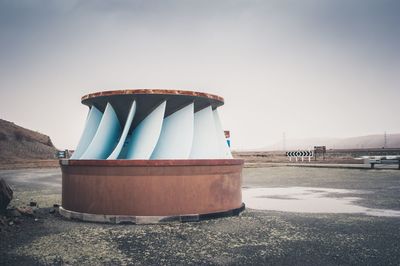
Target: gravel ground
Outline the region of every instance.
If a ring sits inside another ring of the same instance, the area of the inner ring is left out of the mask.
[[[247,208],[240,216],[192,223],[178,223],[151,225],[114,225],[87,223],[67,220],[52,212],[54,204],[59,204],[61,200],[61,178],[59,169],[26,169],[22,170],[0,170],[0,178],[5,178],[14,188],[14,199],[11,206],[26,206],[31,200],[38,203],[34,216],[20,216],[19,223],[9,226],[0,226],[0,265],[46,265],[50,264],[63,265],[117,265],[136,264],[141,265],[212,264],[325,265],[400,265],[400,217],[377,217],[360,214],[330,214],[296,213],[262,210],[258,211]],[[299,187],[332,188],[361,190],[369,192],[355,195],[361,199],[356,204],[370,208],[400,210],[400,171],[392,170],[371,170],[271,167],[269,168],[244,168],[244,187]]]

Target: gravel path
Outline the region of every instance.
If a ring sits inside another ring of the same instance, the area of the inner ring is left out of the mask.
[[[151,225],[114,225],[87,223],[67,220],[59,216],[57,212],[51,213],[53,204],[59,204],[61,197],[61,178],[59,169],[0,170],[0,178],[5,178],[15,190],[12,206],[24,206],[34,199],[38,204],[34,216],[21,216],[19,224],[0,227],[0,265],[65,265],[127,265],[234,264],[308,265],[400,265],[400,217],[377,217],[360,214],[299,213],[247,209],[240,216],[192,223],[178,223]],[[369,193],[358,194],[357,204],[363,207],[400,210],[400,171],[392,170],[367,170],[274,167],[270,168],[248,168],[244,170],[244,187],[306,187],[363,190]]]

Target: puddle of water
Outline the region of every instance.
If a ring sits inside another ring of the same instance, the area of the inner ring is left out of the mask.
[[[304,187],[288,187],[286,188],[246,188],[242,190],[243,201],[248,208],[260,210],[269,210],[289,212],[312,213],[359,213],[374,216],[400,217],[400,211],[385,209],[375,209],[363,207],[355,204],[356,201],[362,199],[359,197],[349,197],[345,194],[368,194],[368,191],[340,189]]]

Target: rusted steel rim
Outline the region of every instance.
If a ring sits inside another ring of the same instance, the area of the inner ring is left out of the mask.
[[[224,98],[217,95],[207,93],[192,91],[181,90],[167,89],[126,89],[124,90],[117,90],[97,92],[85,95],[81,99],[82,102],[86,100],[98,97],[108,96],[121,95],[138,95],[143,94],[150,95],[148,94],[159,95],[180,95],[185,96],[200,97],[218,101],[223,104],[224,102]]]
[[[243,165],[245,160],[239,159],[211,159],[179,160],[125,160],[121,159],[117,160],[73,160],[64,159],[60,160],[60,165],[90,166],[161,166],[202,166],[235,165]]]

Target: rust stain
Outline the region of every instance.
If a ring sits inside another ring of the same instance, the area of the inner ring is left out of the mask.
[[[243,160],[189,160],[185,165],[184,160],[145,161],[141,160],[117,160],[113,161],[101,160],[90,160],[84,161],[70,160],[68,165],[61,163],[62,173],[62,204],[65,209],[78,212],[96,214],[146,216],[160,216],[215,213],[239,208],[241,204],[241,175],[243,164]],[[206,162],[218,161],[214,163],[205,164]]]
[[[120,95],[141,94],[148,94],[169,95],[176,95],[189,96],[205,98],[217,101],[223,104],[224,102],[224,98],[220,96],[212,94],[200,92],[192,91],[181,90],[165,89],[126,89],[124,90],[119,90],[105,91],[97,92],[85,95],[81,99],[81,101],[92,99],[97,97],[108,96]]]
[[[244,159],[186,159],[178,160],[180,159],[160,160],[126,160],[122,159],[116,160],[80,160],[60,159],[60,165],[98,166],[161,166],[199,166],[232,165],[244,165]]]

